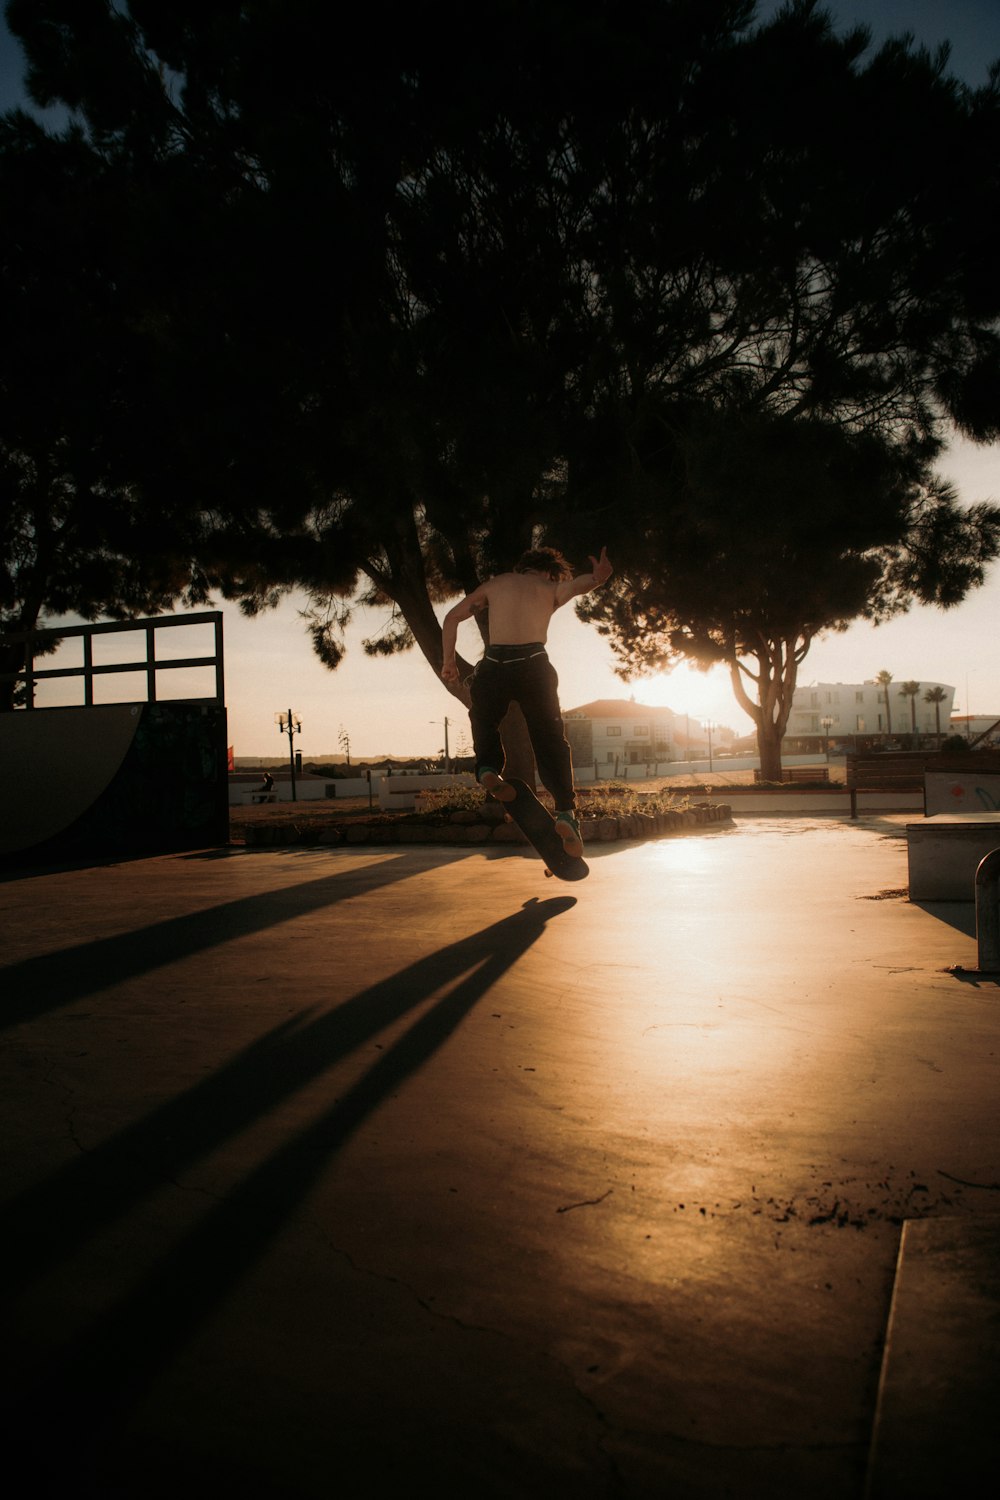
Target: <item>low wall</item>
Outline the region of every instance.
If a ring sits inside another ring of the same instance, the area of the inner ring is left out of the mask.
[[[426,790],[443,791],[453,787],[475,787],[476,778],[470,773],[450,774],[446,773],[408,774],[388,774],[381,778],[378,788],[379,807],[383,810],[409,811],[415,808],[417,792]]]
[[[323,800],[328,794],[327,788],[332,784],[326,778],[304,775],[296,777],[296,794],[293,798],[290,778],[276,779],[271,790],[273,801],[282,802]],[[255,805],[260,799],[262,778],[260,774],[250,775],[229,773],[228,803],[232,807],[244,807]]]
[[[574,779],[578,785],[604,780],[637,781],[666,777],[691,777],[710,772],[724,774],[738,771],[759,769],[760,761],[757,755],[733,756],[725,753],[712,756],[711,764],[707,756],[689,760],[663,761],[621,765],[616,777],[612,766],[598,763],[596,779],[593,763],[573,766]],[[800,754],[782,756],[782,766],[820,766],[829,764],[824,754]],[[839,763],[838,757],[832,757],[831,763]]]
[[[923,791],[857,791],[853,793],[841,784],[802,790],[790,782],[787,790],[734,786],[706,788],[705,795],[724,795],[735,816],[777,813],[850,816],[855,809],[858,814],[876,814],[888,812],[923,812]]]
[[[1000,812],[1000,769],[990,770],[963,768],[959,770],[945,771],[928,771],[925,775],[926,810],[929,815],[951,812]]]

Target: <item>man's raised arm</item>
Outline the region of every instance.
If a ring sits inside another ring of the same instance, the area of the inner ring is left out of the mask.
[[[557,590],[557,599],[560,606],[573,598],[590,591],[606,582],[613,572],[613,567],[607,557],[606,547],[602,547],[599,559],[590,555],[592,570],[590,574],[583,574],[575,578],[567,580],[559,584]]]

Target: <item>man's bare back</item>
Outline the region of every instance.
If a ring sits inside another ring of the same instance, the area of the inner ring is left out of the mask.
[[[455,653],[458,624],[488,607],[489,613],[489,640],[491,645],[515,645],[546,640],[549,621],[556,610],[571,599],[589,591],[606,581],[613,570],[603,547],[599,558],[590,557],[593,571],[575,578],[554,579],[542,571],[528,570],[502,574],[483,583],[450,611],[444,620],[442,679],[447,682],[459,680]]]
[[[545,642],[550,618],[562,601],[557,598],[559,584],[536,573],[505,573],[487,581],[482,587],[485,605],[489,610],[489,632],[491,644],[521,644],[527,642]]]

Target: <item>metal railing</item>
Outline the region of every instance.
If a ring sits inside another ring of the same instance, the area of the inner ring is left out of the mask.
[[[979,971],[985,973],[1000,973],[1000,849],[995,849],[986,855],[978,865],[975,882],[976,923]]]
[[[210,667],[214,669],[214,694],[191,695],[220,704],[224,702],[223,639],[223,614],[217,610],[190,615],[144,618],[121,622],[56,627],[18,633],[6,633],[0,636],[0,646],[24,646],[25,663],[19,671],[0,673],[0,681],[23,681],[25,685],[25,709],[35,709],[35,684],[43,680],[83,677],[84,706],[94,706],[94,680],[97,676],[143,671],[146,678],[146,702],[157,702],[157,672],[189,668]],[[156,631],[211,623],[214,631],[214,649],[211,655],[159,660],[156,655]],[[110,663],[94,663],[93,645],[95,636],[128,633],[142,631],[145,637],[145,654],[142,660]],[[35,668],[35,657],[44,658],[54,644],[73,637],[82,637],[83,661],[80,665],[52,668]]]

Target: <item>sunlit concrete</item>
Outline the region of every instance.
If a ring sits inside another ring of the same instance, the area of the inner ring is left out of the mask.
[[[430,1488],[477,1496],[861,1497],[901,1225],[907,1217],[974,1219],[998,1207],[1000,986],[948,968],[976,966],[970,906],[909,903],[904,816],[856,822],[782,818],[653,843],[593,849],[590,880],[560,887],[526,856],[443,849],[213,853],[35,875],[0,885],[7,934],[0,1103],[9,1191],[2,1240],[15,1316],[5,1358],[15,1419],[61,1435],[36,1451],[47,1478],[85,1494],[165,1496],[185,1487],[247,1496],[398,1496]]]

